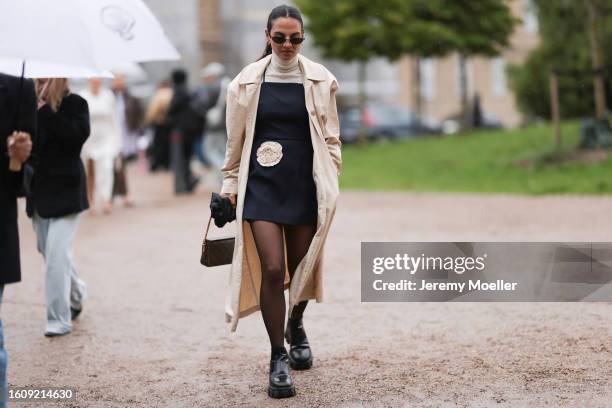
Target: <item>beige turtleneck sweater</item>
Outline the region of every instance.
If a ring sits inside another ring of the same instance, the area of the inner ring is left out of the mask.
[[[299,67],[298,59],[298,55],[288,61],[285,61],[278,57],[276,54],[272,53],[272,59],[265,72],[265,82],[272,82],[297,83],[303,83],[303,78],[302,73]]]

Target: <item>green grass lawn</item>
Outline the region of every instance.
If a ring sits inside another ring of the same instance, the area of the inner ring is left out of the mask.
[[[412,139],[390,142],[376,142],[363,146],[343,145],[343,168],[339,185],[344,189],[476,192],[534,194],[574,193],[587,194],[606,194],[612,192],[612,159],[608,158],[597,163],[575,160],[570,162],[546,159],[564,157],[575,153],[579,135],[579,122],[564,123],[562,129],[564,149],[555,153],[551,125],[541,125],[507,131],[479,131],[464,135]]]

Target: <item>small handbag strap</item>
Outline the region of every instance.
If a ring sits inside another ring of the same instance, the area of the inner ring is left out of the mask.
[[[209,218],[209,219],[205,233],[204,239],[206,240],[207,238],[208,232],[211,224],[212,216],[212,214]]]

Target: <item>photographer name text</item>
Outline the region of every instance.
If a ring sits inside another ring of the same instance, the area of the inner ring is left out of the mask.
[[[461,293],[473,291],[516,291],[519,282],[511,282],[500,279],[491,282],[479,279],[469,279],[459,282],[449,281],[429,280],[415,276],[420,272],[424,273],[435,272],[453,272],[459,276],[467,272],[481,272],[485,269],[487,254],[476,257],[463,256],[455,257],[426,256],[422,254],[418,256],[412,256],[408,254],[397,254],[392,257],[377,257],[373,259],[371,271],[375,276],[391,271],[401,271],[417,279],[402,279],[391,282],[380,279],[375,279],[372,284],[375,291],[441,291]]]

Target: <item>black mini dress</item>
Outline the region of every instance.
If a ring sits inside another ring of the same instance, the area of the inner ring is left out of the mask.
[[[286,225],[316,225],[317,209],[316,188],[313,177],[313,152],[308,113],[305,104],[304,86],[299,83],[287,83],[265,82],[265,71],[264,80],[261,86],[257,112],[254,139],[250,157],[249,172],[244,202],[243,220],[264,220]]]

